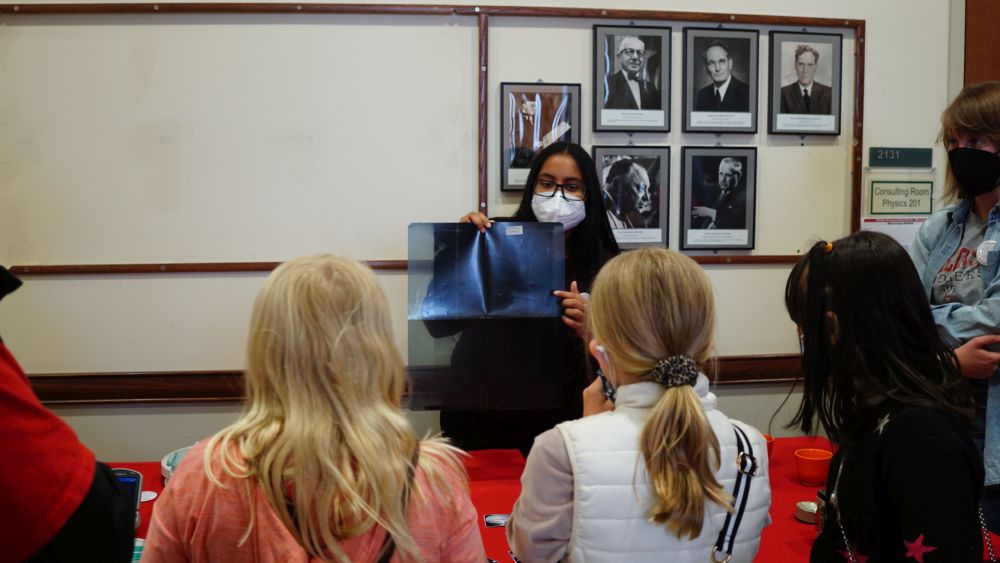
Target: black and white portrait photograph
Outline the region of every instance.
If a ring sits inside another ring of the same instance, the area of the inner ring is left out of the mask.
[[[682,151],[681,248],[687,250],[751,249],[754,245],[756,185],[756,148],[716,147],[683,147]]]
[[[671,29],[667,27],[617,27],[596,25],[594,31],[594,131],[669,131],[670,99],[670,39]]]
[[[592,153],[601,182],[604,204],[613,233],[619,245],[624,248],[633,248],[653,245],[666,247],[668,242],[668,231],[669,171],[670,147],[604,146],[593,146]]]
[[[501,83],[501,190],[523,190],[534,155],[547,146],[558,141],[580,142],[580,102],[581,84],[505,83]]]
[[[838,34],[827,34],[771,32],[770,39],[771,62],[770,69],[769,132],[776,133],[838,135],[840,131],[841,56],[843,36]]]
[[[759,33],[755,30],[740,30],[684,28],[684,132],[757,132],[758,63],[758,45]]]

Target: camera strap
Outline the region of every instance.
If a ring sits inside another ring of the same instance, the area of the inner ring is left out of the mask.
[[[737,473],[733,493],[733,511],[728,512],[716,543],[713,549],[712,560],[724,563],[731,559],[736,535],[745,512],[750,492],[751,479],[755,476],[758,468],[757,461],[753,454],[753,449],[749,439],[743,430],[734,424],[733,426],[736,438],[737,454],[736,460],[737,466]],[[717,559],[719,553],[725,554],[725,559]]]

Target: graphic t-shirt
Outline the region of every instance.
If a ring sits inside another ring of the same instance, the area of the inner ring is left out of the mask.
[[[936,275],[932,283],[931,303],[934,305],[958,302],[967,305],[975,305],[981,301],[983,294],[982,277],[976,252],[984,239],[987,222],[971,211],[967,217],[962,241],[959,248],[945,263]]]
[[[932,283],[931,305],[937,305],[951,303],[960,303],[966,305],[976,305],[982,300],[983,292],[982,276],[976,252],[984,239],[987,222],[971,211],[966,219],[962,243],[957,251],[953,254],[936,275]],[[985,421],[985,408],[988,391],[987,380],[965,379],[972,391],[977,407],[976,419],[980,421]],[[977,437],[983,437],[985,425],[973,424],[973,434]]]

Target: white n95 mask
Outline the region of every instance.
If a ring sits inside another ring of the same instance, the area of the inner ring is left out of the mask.
[[[584,201],[568,201],[559,195],[552,197],[544,197],[534,194],[532,201],[532,209],[539,222],[555,222],[562,223],[566,232],[580,224],[586,216]]]

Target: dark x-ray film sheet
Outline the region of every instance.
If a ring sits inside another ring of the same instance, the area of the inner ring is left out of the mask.
[[[522,318],[559,317],[561,313],[558,300],[552,296],[552,290],[565,289],[564,237],[561,225],[554,223],[521,223],[499,222],[482,234],[470,223],[418,223],[409,225],[409,320],[424,320],[487,318]]]
[[[561,306],[551,292],[565,288],[564,234],[560,224],[499,222],[482,234],[471,224],[422,223],[409,225],[408,326],[408,363],[412,386],[407,406],[413,410],[451,408],[493,410],[547,408],[557,407],[564,378],[565,332],[561,325]]]

